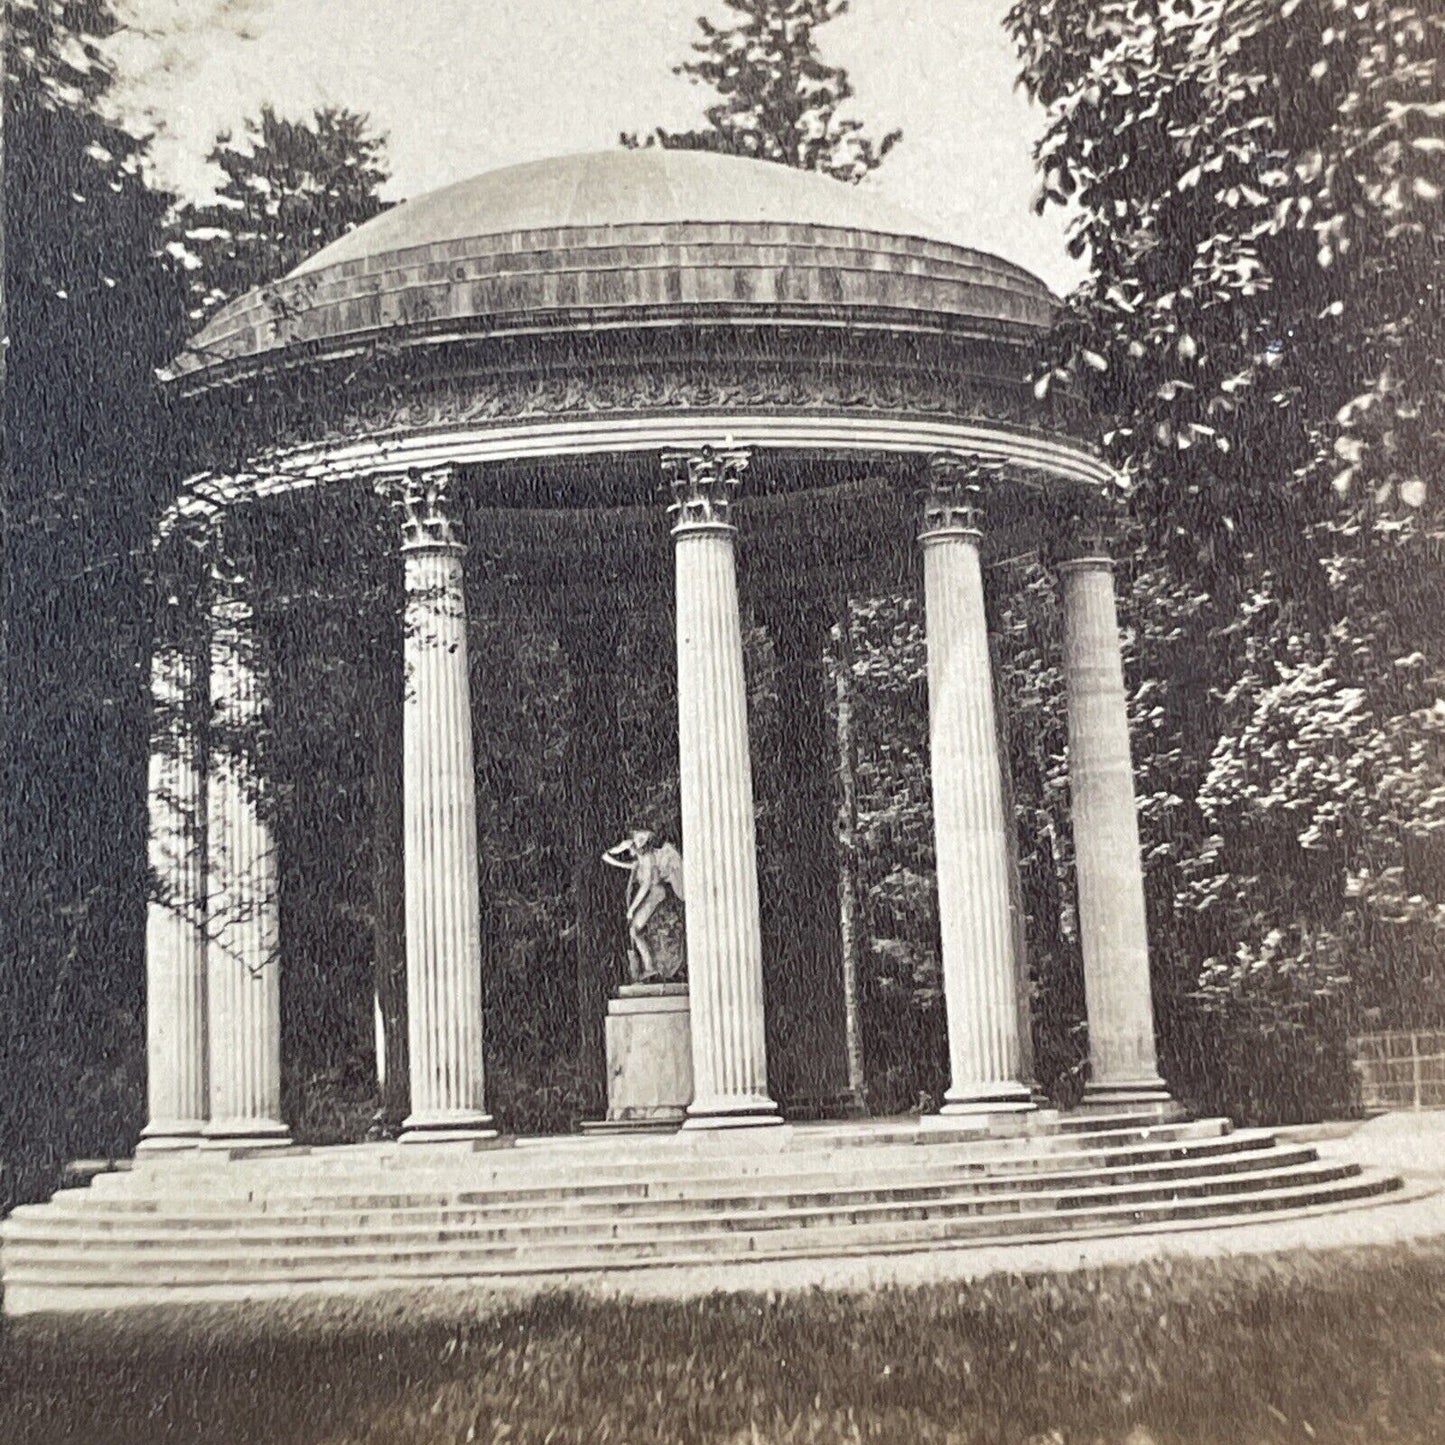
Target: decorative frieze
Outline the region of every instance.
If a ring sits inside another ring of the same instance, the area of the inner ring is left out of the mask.
[[[912,374],[902,369],[784,367],[723,361],[701,374],[662,364],[547,375],[482,375],[426,381],[411,377],[405,385],[384,384],[325,397],[309,397],[272,420],[264,444],[284,447],[505,421],[712,409],[782,413],[861,413],[1029,424],[1039,413],[1024,391],[984,378],[964,377],[951,381],[932,371]]]

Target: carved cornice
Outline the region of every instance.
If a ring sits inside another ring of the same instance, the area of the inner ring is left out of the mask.
[[[392,437],[363,437],[285,450],[268,449],[229,473],[204,472],[190,479],[160,521],[161,532],[267,498],[339,485],[371,486],[379,478],[445,466],[460,467],[694,450],[729,435],[754,451],[785,457],[791,453],[841,454],[895,458],[930,456],[942,450],[964,452],[1007,465],[1012,479],[1047,488],[1098,491],[1112,480],[1108,466],[1073,440],[1030,428],[935,417],[886,417],[869,414],[754,413],[682,410],[646,416],[596,416],[496,423]]]

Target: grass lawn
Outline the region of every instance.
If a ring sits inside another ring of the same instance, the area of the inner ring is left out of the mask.
[[[697,1301],[626,1303],[552,1294],[523,1303],[468,1305],[461,1296],[418,1293],[338,1302],[144,1311],[89,1319],[32,1318],[10,1323],[0,1341],[0,1441],[138,1445],[161,1441],[248,1445],[436,1445],[440,1442],[727,1442],[731,1445],[869,1442],[1070,1445],[1166,1445],[1445,1442],[1445,1241],[1424,1245],[1227,1260],[1194,1260],[873,1292],[719,1296]]]

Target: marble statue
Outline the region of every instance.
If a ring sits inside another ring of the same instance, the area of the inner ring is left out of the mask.
[[[629,933],[629,973],[632,983],[672,982],[680,980],[686,967],[682,907],[684,898],[683,861],[679,848],[668,842],[660,842],[650,830],[637,830],[603,854],[604,863],[630,872],[626,911]]]

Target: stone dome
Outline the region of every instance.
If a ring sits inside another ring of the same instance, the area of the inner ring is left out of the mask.
[[[952,243],[941,228],[861,187],[842,184],[826,176],[766,162],[700,152],[653,148],[576,154],[515,165],[472,177],[400,204],[337,240],[294,270],[294,276],[404,250],[470,240],[477,237],[546,231],[699,224],[771,224],[872,232]]]
[[[768,162],[696,152],[618,149],[525,163],[484,174],[399,204],[323,249],[279,282],[244,295],[220,310],[172,365],[172,378],[188,378],[188,389],[312,358],[343,355],[376,342],[429,345],[470,338],[718,323],[869,327],[963,334],[1007,341],[1047,326],[1055,302],[1043,282],[1015,264],[956,243],[941,229],[865,189]]]

